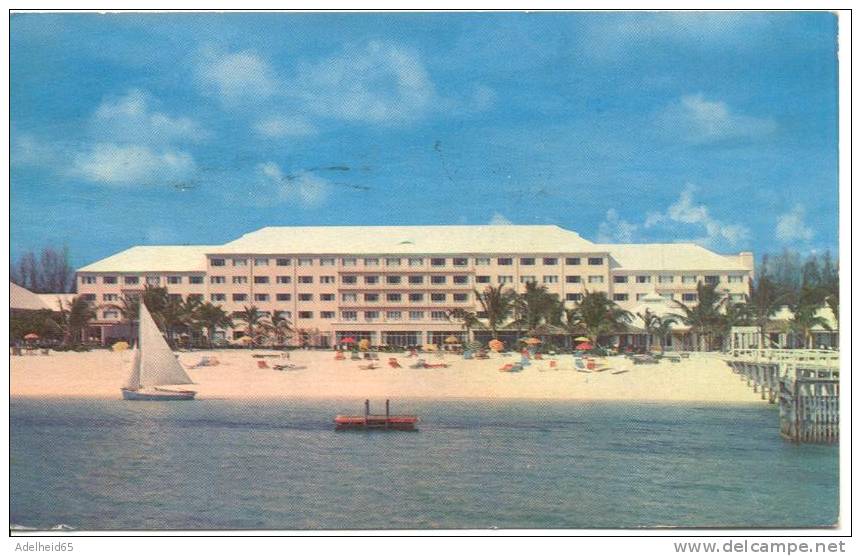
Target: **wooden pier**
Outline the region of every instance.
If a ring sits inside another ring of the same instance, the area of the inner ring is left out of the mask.
[[[763,400],[779,404],[780,435],[796,443],[837,443],[839,439],[839,354],[833,351],[803,350],[740,349],[731,351],[726,363],[755,391],[760,393]]]
[[[334,420],[336,430],[340,431],[345,430],[376,430],[409,431],[414,431],[419,420],[418,416],[408,415],[390,415],[390,403],[388,398],[385,403],[386,410],[385,415],[372,415],[370,412],[370,404],[369,400],[365,400],[365,406],[364,415],[356,416],[337,415]]]

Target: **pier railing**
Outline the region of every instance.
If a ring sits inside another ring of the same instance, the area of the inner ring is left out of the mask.
[[[839,354],[833,351],[821,350],[778,350],[743,349],[730,351],[726,358],[727,363],[754,391],[760,393],[763,400],[779,404],[780,433],[783,437],[796,442],[836,443],[839,439]]]

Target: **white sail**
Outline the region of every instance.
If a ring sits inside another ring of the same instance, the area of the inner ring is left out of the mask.
[[[140,386],[147,387],[165,385],[192,384],[192,380],[185,371],[170,348],[145,305],[141,300],[140,308],[139,344],[140,360]]]
[[[132,355],[131,373],[124,388],[131,390],[136,390],[140,388],[140,377],[141,361],[140,352],[137,346],[135,346]]]

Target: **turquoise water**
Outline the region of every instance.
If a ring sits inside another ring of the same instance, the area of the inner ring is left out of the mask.
[[[599,528],[673,526],[794,527],[834,525],[838,518],[838,450],[830,446],[796,446],[779,439],[774,405],[669,405],[634,403],[425,401],[397,400],[396,411],[421,415],[419,432],[334,432],[330,421],[336,413],[361,413],[361,401],[247,402],[204,400],[194,402],[136,403],[117,401],[12,400],[11,407],[11,523],[44,529],[62,523],[80,529],[531,528]]]

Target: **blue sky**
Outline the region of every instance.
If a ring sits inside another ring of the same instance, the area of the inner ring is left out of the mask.
[[[595,241],[695,241],[720,252],[837,249],[837,106],[836,17],[825,13],[719,13],[273,14],[16,14],[11,19],[11,254],[66,243],[77,266],[137,244],[221,243],[266,225],[557,223]]]

